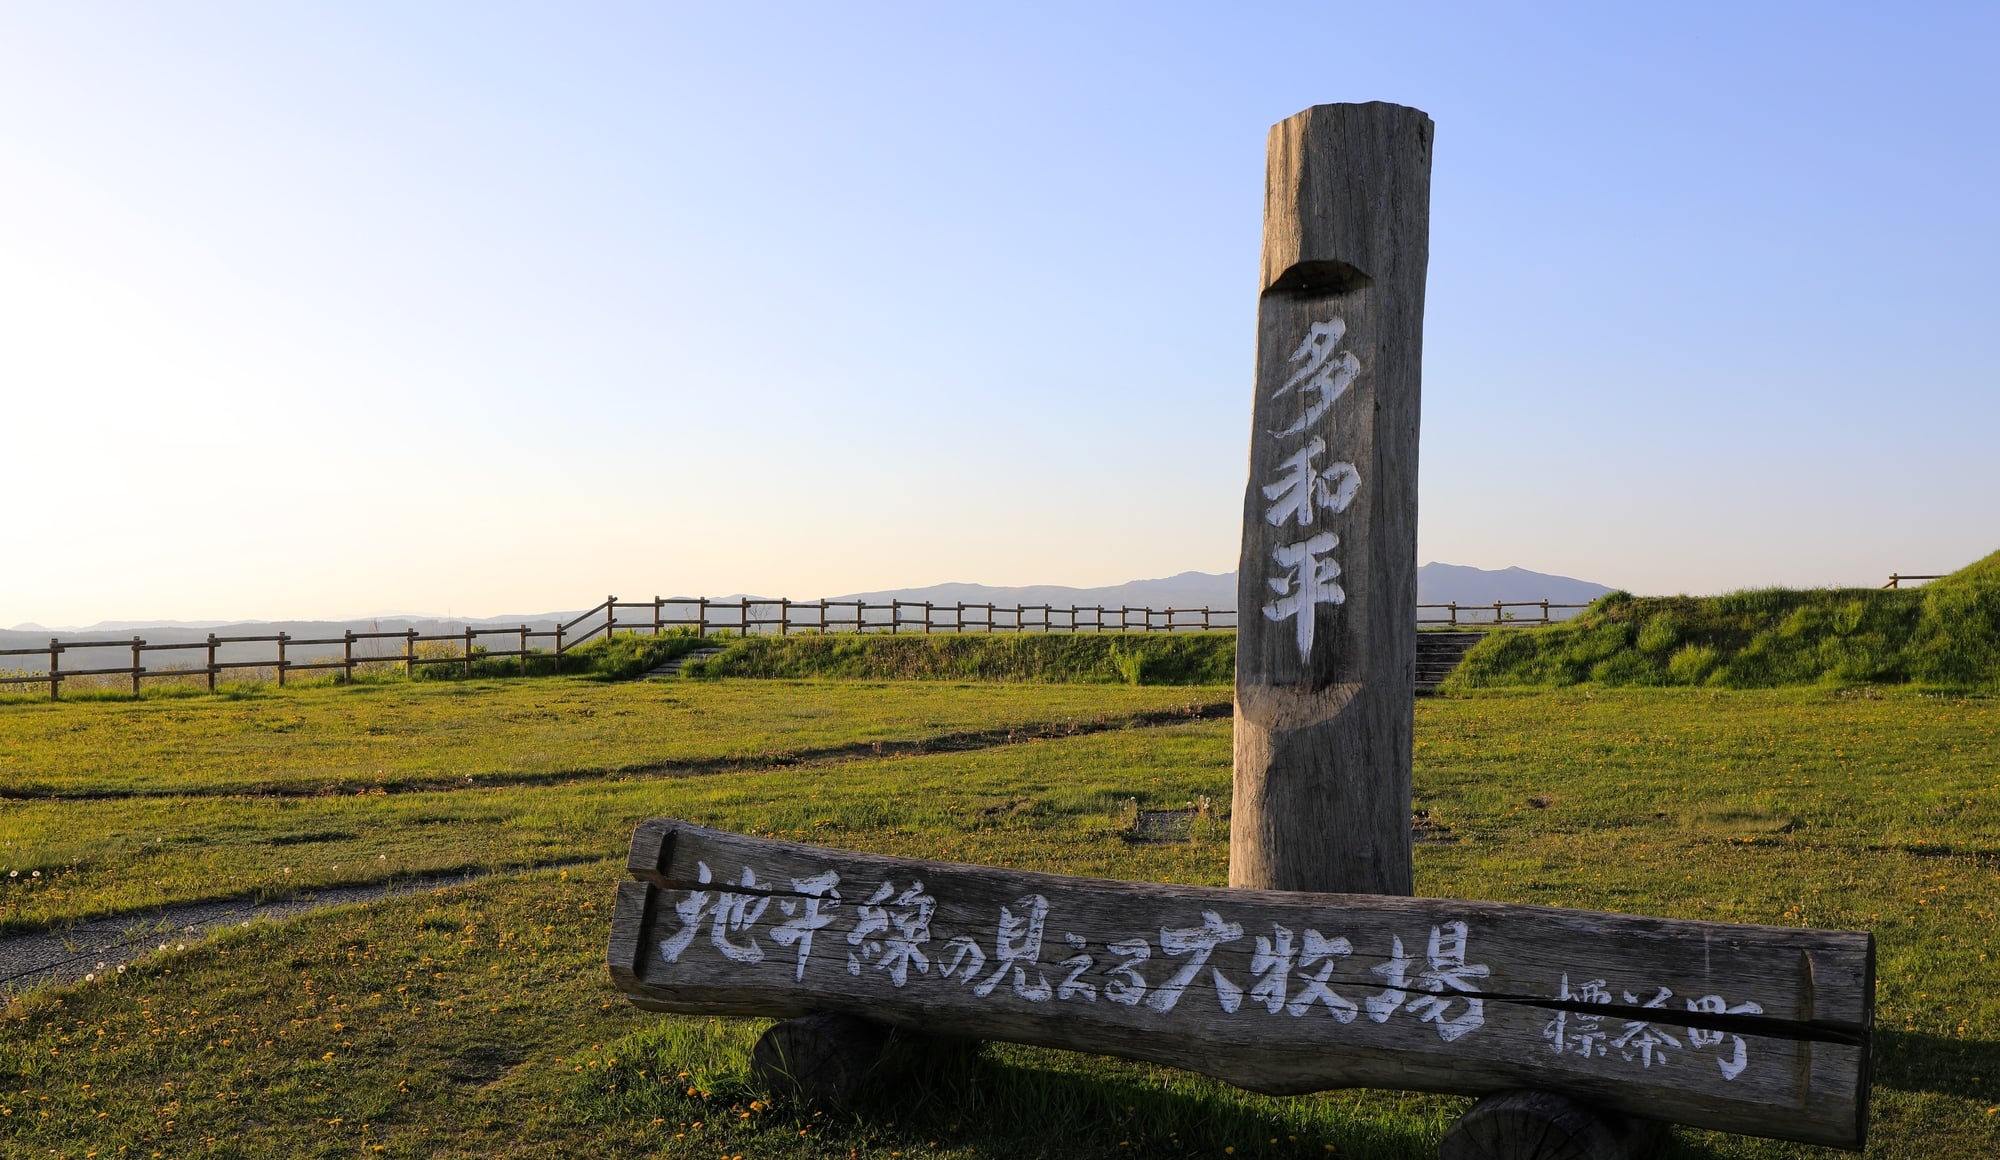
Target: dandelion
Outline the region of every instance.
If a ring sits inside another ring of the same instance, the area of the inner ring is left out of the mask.
[[[126,969],[127,969],[125,964],[119,964],[116,969],[117,973],[121,974],[125,973]]]
[[[32,878],[40,878],[42,875],[41,871],[37,870],[34,870],[31,875]]]

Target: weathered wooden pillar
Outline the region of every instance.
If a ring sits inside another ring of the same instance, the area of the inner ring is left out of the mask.
[[[1270,132],[1255,387],[1239,583],[1231,886],[1288,890],[1408,894],[1412,887],[1410,829],[1420,366],[1433,124],[1424,112],[1395,104],[1316,105],[1274,126]]]

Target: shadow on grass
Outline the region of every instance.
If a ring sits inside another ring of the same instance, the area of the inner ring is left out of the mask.
[[[1063,1051],[923,1038],[894,1040],[874,1082],[844,1112],[815,1114],[802,1106],[764,1103],[770,1098],[748,1078],[748,1049],[768,1022],[674,1019],[604,1047],[600,1061],[578,1073],[573,1106],[587,1121],[660,1123],[668,1135],[700,1129],[707,1144],[747,1150],[785,1142],[802,1154],[883,1150],[963,1150],[987,1157],[1104,1157],[1202,1154],[1247,1157],[1351,1157],[1360,1160],[1429,1160],[1443,1131],[1470,1101],[1390,1091],[1352,1090],[1289,1098],[1261,1097],[1188,1072]]]
[[[1931,1034],[1877,1029],[1875,1033],[1874,1083],[1878,1087],[1948,1095],[1991,1104],[2000,1102],[2000,1042],[1967,1040]]]

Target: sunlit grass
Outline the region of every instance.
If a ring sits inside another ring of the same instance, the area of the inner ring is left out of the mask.
[[[0,797],[133,794],[340,793],[613,776],[711,764],[784,762],[822,750],[942,737],[957,733],[1069,728],[1126,716],[1229,703],[1229,689],[950,682],[653,681],[612,684],[565,678],[524,681],[403,682],[285,689],[237,688],[212,696],[105,700],[82,703],[20,702],[0,707]]]
[[[927,1068],[909,1085],[841,1118],[766,1105],[743,1069],[757,1023],[664,1018],[634,1012],[607,985],[602,960],[611,891],[632,821],[661,814],[854,849],[1114,877],[1215,884],[1226,881],[1226,828],[1198,827],[1188,843],[1130,843],[1131,810],[1228,800],[1230,726],[1219,720],[1036,741],[974,751],[725,772],[705,777],[275,799],[188,797],[12,802],[0,810],[0,864],[57,849],[39,885],[0,886],[13,923],[39,925],[83,914],[135,913],[162,901],[300,889],[456,866],[506,867],[559,858],[585,863],[244,930],[137,964],[126,975],[38,992],[0,1018],[0,1153],[45,1154],[387,1155],[972,1156],[1265,1155],[1423,1157],[1465,1101],[1378,1091],[1267,1100],[1181,1072],[1003,1045]],[[2000,700],[1895,692],[1594,690],[1421,701],[1416,752],[1418,892],[1732,921],[1872,929],[1879,939],[1877,1066],[1870,1155],[1943,1160],[2000,1156],[2000,1011],[1993,939],[2000,894]],[[750,722],[774,720],[806,690],[850,706],[849,730],[879,729],[902,705],[833,684],[723,683],[711,687]],[[1831,1158],[1825,1150],[1684,1130],[1678,1156]],[[209,712],[296,712],[291,698],[198,704]],[[320,750],[295,731],[261,758],[280,767]],[[493,705],[489,696],[418,703],[428,715]],[[1104,708],[1148,689],[1080,689]],[[623,705],[617,687],[595,686],[599,707]],[[63,733],[38,743],[59,759]],[[626,744],[613,730],[590,744]]]

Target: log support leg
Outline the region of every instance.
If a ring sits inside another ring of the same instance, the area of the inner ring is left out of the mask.
[[[1447,1131],[1438,1148],[1438,1160],[1646,1160],[1662,1151],[1666,1138],[1666,1124],[1640,1119],[1593,1107],[1552,1091],[1523,1090],[1485,1096]]]
[[[818,1110],[851,1110],[866,1087],[884,1090],[919,1075],[943,1076],[971,1062],[980,1048],[977,1040],[928,1035],[890,1027],[862,1017],[836,1013],[819,1013],[776,1022],[753,1046],[751,1068],[753,1079],[779,1099],[797,1099]]]
[[[863,1018],[835,1013],[821,1013],[788,1019],[775,1024],[760,1037],[752,1051],[751,1067],[753,1078],[780,1099],[798,1099],[817,1109],[841,1109],[850,1105],[883,1056],[891,1032],[887,1026]]]

